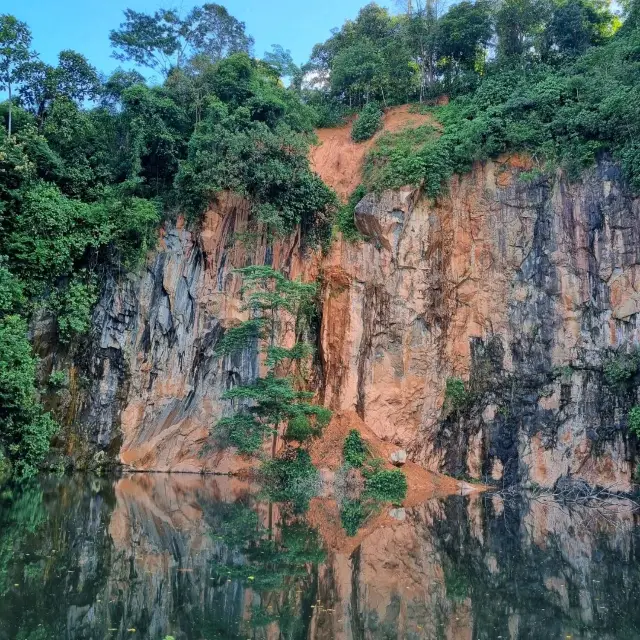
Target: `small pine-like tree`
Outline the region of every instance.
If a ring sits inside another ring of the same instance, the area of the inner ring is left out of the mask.
[[[237,447],[241,453],[255,454],[268,436],[272,436],[272,456],[276,453],[278,434],[282,429],[285,439],[304,442],[317,435],[331,418],[331,412],[324,407],[312,404],[313,393],[296,388],[291,370],[311,354],[312,350],[308,343],[298,339],[290,349],[279,345],[277,340],[288,330],[292,330],[297,337],[302,336],[309,326],[316,289],[316,285],[289,280],[281,273],[268,266],[251,266],[236,271],[244,278],[241,293],[245,299],[244,309],[249,311],[252,317],[238,326],[227,330],[216,350],[218,356],[229,355],[247,346],[253,340],[258,340],[265,356],[267,374],[250,384],[240,385],[226,392],[223,397],[234,402],[240,408],[236,413],[220,420],[213,430],[218,439]]]

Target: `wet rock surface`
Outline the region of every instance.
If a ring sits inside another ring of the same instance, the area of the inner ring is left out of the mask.
[[[625,416],[637,399],[637,373],[619,387],[608,383],[602,369],[614,353],[634,351],[638,344],[638,317],[635,311],[636,283],[640,254],[640,202],[629,195],[617,166],[604,160],[572,184],[561,174],[530,178],[531,163],[525,158],[513,157],[476,166],[471,174],[453,179],[448,193],[434,203],[407,190],[367,196],[356,208],[356,224],[373,239],[363,244],[337,243],[324,263],[325,309],[322,337],[326,403],[333,408],[355,409],[379,437],[408,449],[411,458],[433,470],[506,484],[533,483],[551,487],[563,475],[623,491],[630,489],[635,460],[635,440],[629,433]],[[467,397],[452,411],[444,401],[448,378],[464,379]]]

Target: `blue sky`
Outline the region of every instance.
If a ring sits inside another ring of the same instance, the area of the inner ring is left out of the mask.
[[[185,13],[196,4],[204,4],[205,0],[198,2],[182,0],[9,0],[0,10],[11,13],[29,25],[33,34],[33,46],[45,62],[54,63],[61,49],[72,49],[84,54],[99,71],[108,73],[118,66],[118,62],[112,58],[108,37],[110,30],[118,27],[123,19],[123,9],[128,8],[151,13],[161,7],[176,7]],[[355,17],[359,9],[368,0],[242,0],[219,0],[232,15],[246,23],[247,32],[256,39],[255,54],[260,57],[273,44],[280,44],[286,49],[290,49],[297,64],[306,61],[314,44],[329,37],[331,28],[341,25],[346,19]],[[391,6],[391,0],[378,0],[380,5]]]

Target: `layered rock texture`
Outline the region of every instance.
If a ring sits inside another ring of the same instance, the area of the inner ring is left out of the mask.
[[[234,359],[217,359],[213,349],[225,329],[243,318],[236,267],[270,263],[291,276],[322,282],[315,385],[319,400],[337,412],[356,412],[378,437],[408,451],[410,459],[432,470],[510,483],[519,482],[550,486],[565,477],[624,491],[630,489],[635,462],[635,438],[629,436],[627,413],[636,400],[636,373],[615,384],[603,373],[609,363],[634,349],[639,337],[640,285],[640,202],[629,195],[617,166],[604,159],[573,184],[561,174],[538,177],[527,158],[509,157],[477,166],[469,175],[453,178],[447,193],[434,203],[411,188],[368,195],[356,206],[356,224],[367,240],[353,244],[335,240],[326,256],[303,248],[299,234],[273,245],[259,231],[248,234],[249,207],[241,198],[222,193],[197,230],[181,223],[164,227],[158,249],[141,275],[124,275],[108,282],[95,314],[93,336],[75,357],[71,389],[58,409],[68,426],[65,446],[107,452],[132,469],[231,472],[248,465],[231,452],[207,448],[209,429],[227,408],[220,397],[231,384],[252,379],[260,367],[254,347]],[[40,332],[36,339],[46,369],[65,361]],[[455,403],[444,397],[448,379],[464,379],[467,391]]]
[[[431,469],[510,483],[519,481],[551,486],[563,476],[621,490],[629,490],[635,451],[626,422],[627,412],[636,399],[634,375],[620,384],[609,384],[602,368],[638,344],[639,202],[625,193],[619,169],[605,160],[572,185],[561,175],[532,179],[528,160],[513,157],[477,166],[470,175],[453,179],[448,194],[434,204],[412,188],[367,195],[356,207],[356,225],[370,241],[353,245],[337,243],[324,263],[324,319],[321,339],[325,381],[325,402],[334,409],[354,408],[377,435],[409,449],[413,458]],[[445,401],[446,380],[457,377],[467,381],[465,398]]]
[[[80,457],[103,449],[127,467],[138,470],[229,473],[252,464],[228,450],[218,450],[208,441],[211,428],[230,406],[220,399],[225,390],[241,381],[249,382],[256,377],[260,366],[255,345],[234,357],[217,358],[213,352],[225,329],[246,318],[239,292],[242,283],[233,270],[250,264],[269,264],[294,276],[302,268],[299,236],[274,244],[268,244],[257,228],[248,233],[249,203],[233,194],[222,194],[206,214],[198,230],[188,229],[181,218],[175,225],[168,224],[162,229],[158,250],[149,259],[144,272],[109,280],[94,314],[92,335],[82,349],[76,349],[69,392],[59,411],[68,427],[63,444],[71,456]],[[55,352],[40,334],[35,341],[44,357],[43,367],[66,366],[64,355]],[[75,383],[80,374],[85,384]]]

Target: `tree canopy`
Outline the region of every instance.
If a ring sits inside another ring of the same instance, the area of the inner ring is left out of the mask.
[[[160,9],[151,15],[129,9],[125,10],[125,20],[118,29],[111,32],[110,37],[116,59],[124,61],[132,61],[139,65],[159,71],[166,77],[172,70],[181,68],[197,55],[204,55],[212,62],[216,62],[231,54],[241,52],[250,52],[253,45],[253,39],[245,33],[245,25],[229,14],[223,6],[213,3],[207,3],[199,7],[194,7],[185,17],[175,10]]]

